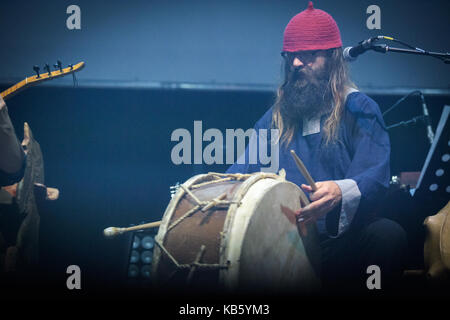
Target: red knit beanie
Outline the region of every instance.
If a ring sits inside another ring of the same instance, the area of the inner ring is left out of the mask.
[[[307,9],[294,16],[289,22],[285,29],[283,43],[283,51],[291,52],[307,50],[324,50],[334,48],[341,47],[342,43],[338,27],[334,19],[327,12],[313,8],[313,3],[310,1]]]

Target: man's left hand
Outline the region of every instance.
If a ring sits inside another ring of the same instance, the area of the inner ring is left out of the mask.
[[[303,208],[296,212],[297,216],[303,216],[307,218],[311,217],[315,219],[325,215],[337,206],[341,202],[342,198],[342,193],[338,185],[333,181],[324,181],[320,182],[315,182],[317,189],[314,193],[311,187],[302,183],[301,187],[304,191],[310,193],[310,197],[311,203]]]

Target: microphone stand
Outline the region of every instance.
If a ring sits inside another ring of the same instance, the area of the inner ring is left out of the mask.
[[[450,53],[446,53],[432,52],[421,49],[410,45],[398,40],[391,37],[380,36],[377,38],[392,40],[400,43],[404,45],[409,47],[410,49],[390,47],[385,44],[371,45],[369,49],[378,52],[383,53],[392,52],[408,54],[419,55],[424,55],[433,57],[443,61],[446,64],[450,64]],[[422,117],[416,117],[410,120],[405,122],[403,121],[395,125],[388,127],[391,128],[401,125],[405,125],[417,122],[418,118],[422,118],[426,124],[427,130],[427,136],[431,145],[434,139],[434,134],[432,130],[428,110],[422,92],[418,91],[414,91],[405,97],[415,93],[419,93],[421,100],[423,115]],[[388,112],[395,108],[398,103],[396,104],[383,114],[383,115]],[[399,102],[403,101],[401,99]]]
[[[366,50],[373,50],[381,53],[394,52],[399,53],[430,56],[442,60],[446,64],[450,64],[450,53],[446,53],[432,52],[421,49],[410,45],[392,37],[382,36],[376,36],[378,37],[371,38],[369,42],[368,42],[370,46],[366,47],[365,46]],[[426,125],[427,129],[427,136],[430,144],[433,144],[434,136],[431,126],[430,118],[423,94],[419,91],[414,91],[401,99],[384,113],[383,112],[383,116],[388,112],[395,108],[402,101],[412,94],[419,93],[421,100],[423,116],[415,117],[412,119],[407,121],[403,121],[393,125],[389,126],[388,129],[396,127],[402,125],[407,125],[412,123],[416,123],[418,119],[423,119]],[[389,40],[400,43],[410,48],[409,49],[401,48],[390,47],[385,44],[381,44],[377,45],[370,43],[373,41],[379,39],[384,39]]]
[[[408,97],[414,94],[418,94],[421,100],[422,108],[423,115],[415,117],[409,120],[405,121],[401,121],[395,124],[386,127],[388,130],[397,127],[402,126],[406,126],[412,124],[416,124],[418,120],[423,120],[427,128],[427,136],[430,143],[432,146],[434,138],[434,134],[432,130],[431,125],[428,109],[425,102],[424,96],[422,92],[418,90],[411,92],[407,95],[398,100],[398,101],[381,115],[384,116],[395,108]]]
[[[417,116],[412,118],[412,119],[405,121],[401,121],[397,123],[391,125],[385,128],[389,130],[400,126],[406,126],[410,125],[415,124],[419,121],[421,120],[425,121],[425,116],[421,115],[422,116]]]
[[[381,44],[379,45],[372,45],[370,49],[374,50],[374,51],[383,53],[392,52],[409,54],[430,56],[442,60],[445,64],[450,64],[450,53],[431,52],[420,49],[419,50],[415,49],[406,49],[402,48],[390,47],[385,44]]]

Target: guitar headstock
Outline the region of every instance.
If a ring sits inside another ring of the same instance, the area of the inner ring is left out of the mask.
[[[57,64],[54,65],[55,69],[54,71],[51,71],[49,64],[45,64],[44,68],[45,72],[40,73],[40,69],[38,66],[34,66],[33,69],[37,75],[28,77],[11,87],[0,93],[0,94],[5,100],[11,97],[18,92],[23,89],[27,87],[38,83],[44,81],[50,80],[54,78],[61,77],[77,72],[83,69],[85,65],[85,62],[80,62],[74,65],[69,64],[67,68],[62,68],[62,63],[58,59]]]
[[[44,67],[45,71],[43,74],[39,72],[40,68],[38,66],[34,66],[33,69],[37,75],[28,77],[24,80],[28,83],[34,83],[42,81],[49,80],[53,78],[59,77],[71,74],[81,70],[84,68],[85,64],[84,62],[80,62],[74,65],[69,64],[67,68],[63,68],[61,63],[58,59],[58,62],[54,66],[56,70],[52,71],[51,72],[50,67],[47,63]]]

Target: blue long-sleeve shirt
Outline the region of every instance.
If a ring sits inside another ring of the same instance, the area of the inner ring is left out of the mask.
[[[348,230],[357,215],[359,221],[364,221],[365,216],[383,196],[389,186],[390,172],[390,143],[388,134],[377,103],[361,92],[353,91],[347,97],[344,110],[338,131],[338,138],[336,143],[324,146],[322,139],[325,116],[317,120],[315,131],[311,123],[301,123],[291,142],[287,147],[283,145],[279,147],[279,169],[283,168],[286,172],[286,179],[298,185],[308,184],[297,168],[290,152],[292,148],[302,160],[314,180],[319,181],[334,180],[342,190],[342,200],[340,208],[336,208],[334,215],[330,212],[326,218],[319,219],[317,223],[320,233],[332,236],[338,236]],[[249,163],[248,159],[249,148],[251,144],[257,143],[259,129],[268,129],[268,139],[270,139],[270,133],[272,114],[271,107],[256,124],[254,129],[257,135],[251,138],[246,150],[244,164],[235,163],[226,172],[231,173],[248,173],[260,171],[264,166],[258,161],[254,163]]]

